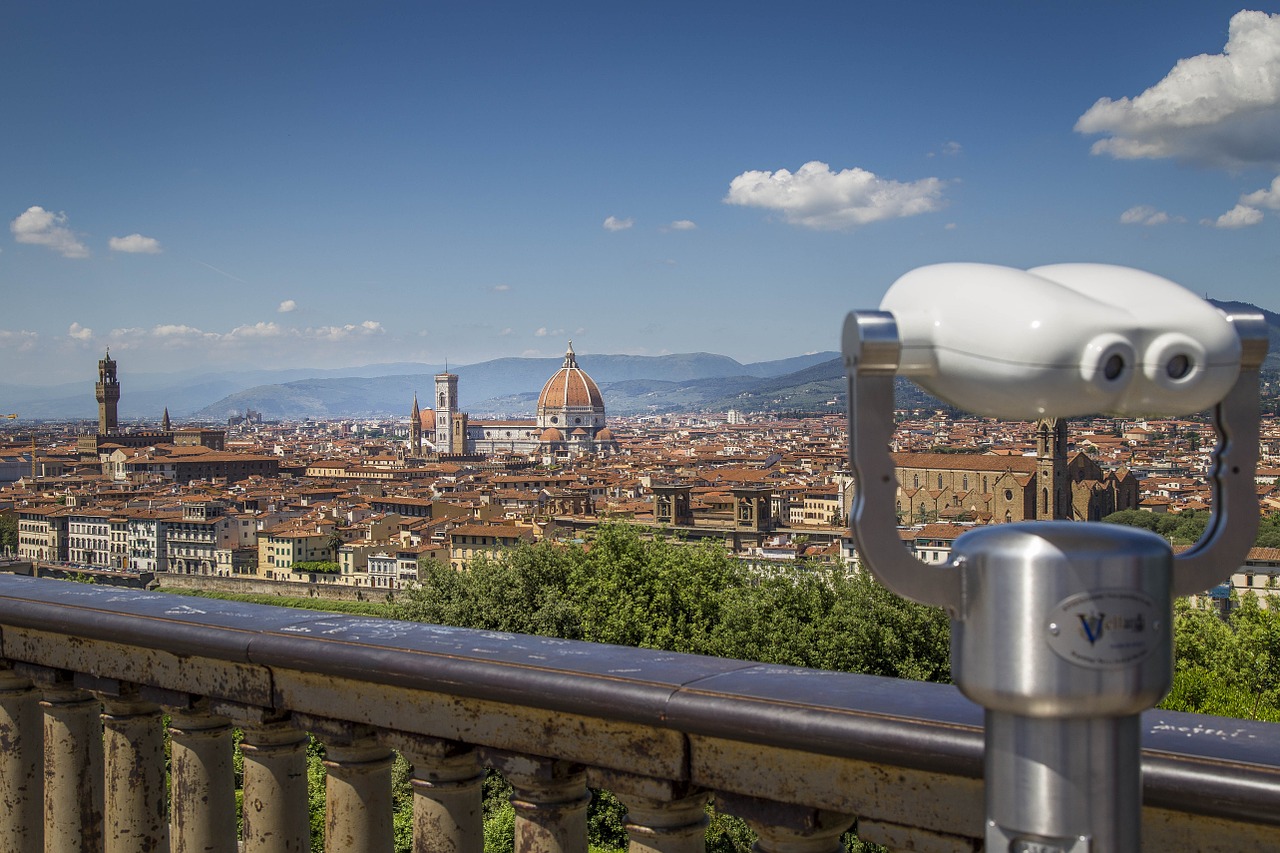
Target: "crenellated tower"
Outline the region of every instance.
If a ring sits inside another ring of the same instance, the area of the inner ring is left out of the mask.
[[[98,433],[104,435],[117,433],[118,429],[118,403],[120,396],[120,387],[118,379],[116,362],[110,358],[108,349],[104,358],[98,361],[99,377],[95,387],[99,413]]]

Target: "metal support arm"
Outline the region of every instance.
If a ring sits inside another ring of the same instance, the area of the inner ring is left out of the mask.
[[[946,607],[954,617],[961,604],[961,574],[952,564],[932,565],[921,562],[912,555],[898,536],[895,500],[897,485],[894,463],[888,449],[894,430],[894,377],[899,364],[900,346],[896,323],[891,313],[878,311],[851,312],[845,321],[842,344],[848,380],[850,458],[857,484],[849,521],[862,563],[884,585],[901,596],[924,604]]]
[[[1265,318],[1255,314],[1229,314],[1227,318],[1236,330],[1242,345],[1241,364],[1238,378],[1226,396],[1214,407],[1214,422],[1218,440],[1209,474],[1212,493],[1210,520],[1203,535],[1193,548],[1175,557],[1172,593],[1176,597],[1201,593],[1230,576],[1246,557],[1256,538],[1259,526],[1255,475],[1259,452],[1259,370],[1269,348]]]

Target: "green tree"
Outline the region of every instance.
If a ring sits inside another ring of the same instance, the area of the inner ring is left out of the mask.
[[[1280,548],[1280,512],[1272,512],[1260,520],[1260,528],[1256,543],[1257,547]]]
[[[1173,514],[1162,514],[1133,509],[1116,512],[1105,517],[1104,522],[1137,527],[1151,531],[1171,541],[1172,545],[1190,545],[1199,540],[1207,525],[1209,513],[1203,510],[1189,510]]]
[[[335,563],[339,561],[339,552],[345,543],[345,540],[338,533],[334,532],[327,537],[327,546]]]
[[[1214,609],[1206,605],[1194,606],[1186,599],[1176,602],[1174,620],[1175,670],[1172,688],[1159,707],[1168,709],[1248,719],[1280,721],[1280,598],[1272,596],[1265,609],[1251,593],[1241,599],[1225,622]]]
[[[944,610],[906,601],[880,584],[866,570],[853,573],[834,575],[835,600],[817,635],[821,653],[814,665],[827,669],[940,682],[950,681],[950,622]]]
[[[775,575],[761,575],[745,567],[713,543],[689,544],[666,538],[646,539],[636,527],[611,522],[595,528],[584,547],[541,543],[516,547],[474,560],[465,571],[426,561],[419,570],[419,585],[406,591],[395,603],[397,617],[442,624],[525,633],[804,666],[944,681],[949,679],[949,623],[943,610],[906,602],[875,582],[869,574],[800,563]],[[509,802],[509,786],[492,772],[485,781],[485,853],[510,853],[514,843],[514,815]],[[622,805],[606,792],[594,792],[588,816],[593,851],[626,848]],[[741,820],[710,808],[706,840],[709,853],[747,853],[755,837]],[[849,835],[844,846],[850,851],[877,850]]]
[[[0,513],[0,554],[7,553],[16,553],[18,548],[18,527],[17,518],[13,513]]]
[[[581,555],[570,578],[567,592],[580,614],[583,640],[683,652],[709,652],[707,639],[718,620],[721,599],[725,589],[745,584],[744,570],[723,549],[710,544],[686,545],[664,538],[644,541],[635,527],[611,523],[598,528],[588,548]]]
[[[338,563],[330,561],[301,561],[293,564],[290,568],[291,571],[306,573],[326,573],[331,574],[340,573],[341,569]]]

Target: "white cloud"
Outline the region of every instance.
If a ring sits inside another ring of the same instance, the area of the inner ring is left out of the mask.
[[[514,330],[510,327],[506,327],[499,332],[499,336],[510,336]]]
[[[940,154],[943,156],[957,156],[962,153],[963,149],[960,143],[953,141],[949,141],[942,145],[938,152],[928,152],[927,157],[932,158]]]
[[[945,183],[934,177],[908,183],[886,180],[858,167],[833,173],[828,165],[819,161],[809,161],[794,173],[784,169],[775,171],[747,171],[733,179],[724,201],[730,204],[759,207],[780,212],[789,223],[819,230],[849,229],[878,221],[937,211],[945,205],[942,193]]]
[[[162,251],[158,240],[136,233],[123,237],[110,237],[109,242],[109,250],[127,253],[158,254]]]
[[[565,335],[565,329],[556,329],[550,330],[546,327],[541,327],[534,332],[535,337],[559,337]]]
[[[1242,204],[1237,204],[1233,209],[1221,215],[1215,220],[1202,220],[1203,224],[1222,229],[1237,229],[1256,225],[1262,221],[1263,215],[1259,209]]]
[[[275,322],[259,322],[251,325],[242,325],[234,328],[223,337],[229,338],[274,338],[284,336],[287,332]]]
[[[956,230],[958,227],[957,223],[953,222],[949,222],[944,226],[944,230],[952,231],[950,230]]]
[[[86,258],[90,254],[88,249],[66,225],[67,220],[66,213],[60,212],[55,214],[39,206],[32,206],[13,220],[9,227],[17,242],[22,243],[46,246],[68,258]]]
[[[534,332],[535,336],[540,337],[544,337],[548,335],[548,331],[546,327],[540,327]]]
[[[1280,165],[1280,14],[1271,15],[1258,11],[1240,11],[1231,18],[1227,43],[1222,54],[1204,54],[1179,60],[1163,79],[1135,98],[1101,98],[1076,121],[1076,132],[1109,135],[1093,144],[1093,154],[1108,154],[1118,159],[1165,158],[1232,168],[1261,164]]]
[[[604,220],[603,225],[603,229],[613,232],[621,231],[633,227],[634,223],[634,218],[628,218],[620,219],[611,215]]]
[[[672,221],[667,227],[667,230],[682,231],[689,231],[698,229],[696,223],[691,220],[684,219]]]
[[[302,333],[303,337],[329,341],[337,341],[355,337],[383,334],[384,330],[378,321],[366,320],[359,324],[347,324],[340,326],[330,326],[315,328],[309,328]]]
[[[501,293],[510,291],[511,289],[510,285],[504,284],[498,284],[491,289],[495,292]]]
[[[1151,206],[1145,205],[1140,205],[1129,208],[1120,215],[1120,223],[1128,225],[1139,225],[1152,226],[1165,224],[1171,221],[1170,217],[1166,212],[1160,211]]]
[[[1265,188],[1241,196],[1239,203],[1253,207],[1264,207],[1274,210],[1280,210],[1280,175],[1272,181],[1270,188]]]
[[[287,299],[280,303],[277,310],[278,313],[289,313],[294,311],[298,307],[295,301],[291,299]]]
[[[206,332],[198,328],[183,324],[158,324],[150,329],[150,336],[168,346],[179,346],[189,341],[207,342],[220,340],[223,336],[215,332]]]
[[[68,335],[76,340],[85,341],[91,340],[93,336],[93,329],[81,326],[78,322],[72,322],[69,327],[68,331]]]
[[[13,349],[19,352],[30,352],[36,347],[39,337],[38,333],[28,330],[11,331],[7,330],[0,330],[0,347]]]

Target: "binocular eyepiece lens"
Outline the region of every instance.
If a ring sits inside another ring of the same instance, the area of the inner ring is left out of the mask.
[[[1184,378],[1191,372],[1192,366],[1192,362],[1188,355],[1182,354],[1178,354],[1169,359],[1166,365],[1166,373],[1170,379],[1176,380],[1180,380]]]
[[[1107,381],[1114,381],[1121,375],[1125,367],[1125,363],[1123,357],[1118,354],[1112,354],[1106,361],[1103,368],[1103,373]]]

